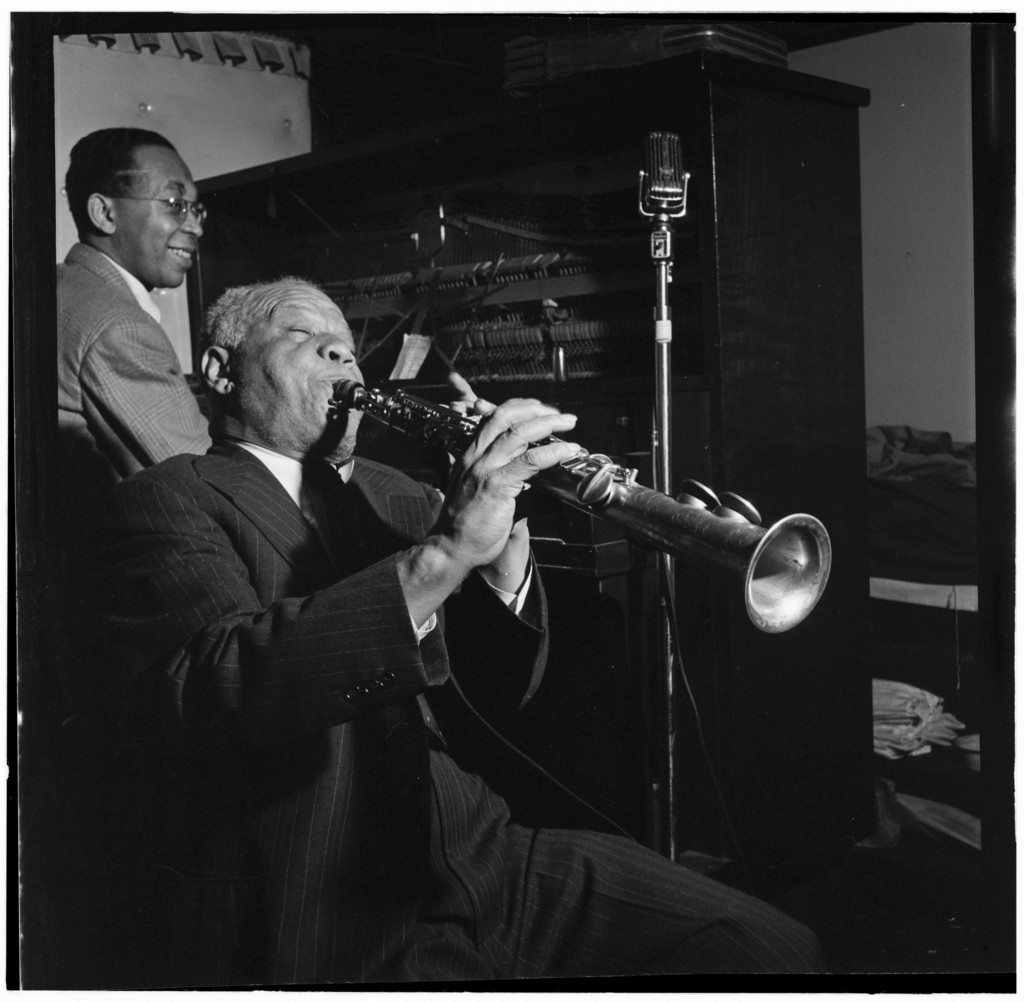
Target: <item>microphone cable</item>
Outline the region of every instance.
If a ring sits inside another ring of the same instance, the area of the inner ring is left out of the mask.
[[[456,691],[475,719],[504,747],[515,755],[531,768],[537,772],[577,804],[630,841],[639,842],[637,838],[607,815],[568,787],[498,730],[474,705],[462,688],[454,672],[449,665],[449,676]]]
[[[744,876],[749,880],[750,874],[719,780],[715,766],[706,741],[700,712],[696,698],[679,652],[679,641],[680,631],[674,602],[665,602],[672,644],[672,663],[684,685],[693,714],[698,744],[708,772],[729,838]],[[673,594],[668,588],[667,574],[664,563],[659,560],[662,586],[665,590],[663,594]]]
[[[683,682],[694,718],[699,748],[708,771],[727,834],[735,852],[737,861],[745,877],[749,880],[749,869],[734,826],[705,737],[700,711],[688,676],[678,651],[679,624],[674,603],[665,603],[673,645],[672,665]],[[639,842],[638,838],[566,785],[499,731],[476,707],[462,688],[454,671],[449,665],[449,675],[454,688],[469,711],[483,728],[504,747],[583,809],[631,841]],[[664,568],[661,575],[664,581]]]

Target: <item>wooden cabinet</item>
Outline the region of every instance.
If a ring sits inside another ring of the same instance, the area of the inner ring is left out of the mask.
[[[368,382],[387,380],[406,332],[432,336],[434,346],[416,382],[437,396],[451,360],[491,399],[529,393],[579,413],[578,441],[640,470],[640,482],[650,484],[654,282],[649,224],[636,210],[644,141],[649,131],[679,132],[690,181],[688,213],[675,227],[672,478],[692,477],[751,499],[768,521],[805,511],[824,521],[834,546],[831,582],[812,617],[788,633],[766,636],[747,622],[738,586],[678,565],[679,644],[687,679],[676,683],[678,845],[733,859],[736,881],[767,892],[864,837],[872,822],[870,669],[863,651],[868,598],[864,527],[864,421],[858,113],[869,97],[862,89],[705,52],[632,69],[580,75],[470,118],[446,120],[199,183],[210,213],[192,300],[197,311],[226,285],[296,273],[317,280],[342,304],[357,338]],[[599,669],[631,675],[644,698],[627,707],[592,693],[594,732],[611,749],[621,740],[658,742],[648,703],[659,658],[650,654],[651,590],[643,553],[604,573],[604,538],[569,538],[582,555],[574,567],[557,570],[558,586],[621,597],[623,653]],[[641,837],[656,840],[658,766],[639,762],[634,778],[652,815],[639,825],[634,798],[607,795],[605,806],[629,802],[627,821]],[[588,621],[587,602],[566,605],[581,638],[607,627],[608,617]],[[568,768],[598,799],[609,784],[578,760]],[[398,463],[417,464],[411,453],[380,437],[366,445]],[[592,644],[579,643],[580,656],[599,659]],[[558,648],[566,662],[574,662],[572,643]]]

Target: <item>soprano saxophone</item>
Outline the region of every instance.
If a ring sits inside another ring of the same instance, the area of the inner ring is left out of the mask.
[[[637,470],[616,465],[608,456],[581,450],[571,459],[537,474],[531,482],[566,503],[614,524],[630,541],[742,580],[747,613],[754,626],[767,633],[785,632],[803,621],[815,607],[826,586],[831,564],[831,544],[824,524],[809,514],[792,514],[764,529],[755,507],[735,495],[723,492],[720,497],[697,481],[687,480],[676,499],[636,483]],[[345,379],[334,384],[333,405],[361,411],[422,444],[441,446],[456,457],[463,455],[479,428],[477,421],[454,410],[399,390],[391,394]]]

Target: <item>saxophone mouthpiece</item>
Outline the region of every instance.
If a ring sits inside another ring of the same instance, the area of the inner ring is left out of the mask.
[[[341,406],[351,409],[357,409],[366,392],[364,386],[355,380],[341,380],[333,384],[332,404],[336,407]]]

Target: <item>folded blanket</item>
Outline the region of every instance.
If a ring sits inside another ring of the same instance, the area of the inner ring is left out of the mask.
[[[965,725],[943,709],[943,700],[935,694],[902,682],[873,678],[873,710],[874,750],[877,755],[892,759],[929,753],[932,744],[951,745]]]

